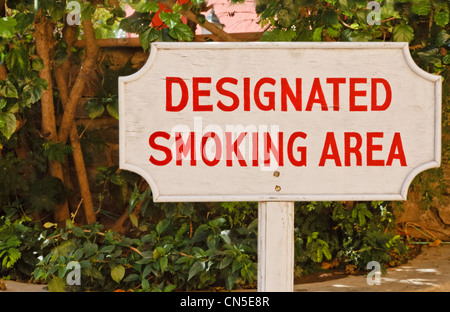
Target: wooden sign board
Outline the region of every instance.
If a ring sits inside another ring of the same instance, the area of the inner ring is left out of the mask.
[[[420,172],[440,165],[441,143],[441,78],[423,71],[412,61],[407,43],[153,43],[148,62],[138,73],[119,79],[120,140],[120,168],[136,172],[149,182],[155,201],[301,201],[324,200],[405,200],[410,182]]]

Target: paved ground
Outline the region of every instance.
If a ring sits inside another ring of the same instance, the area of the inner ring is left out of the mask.
[[[367,281],[367,275],[348,276],[343,278],[321,282],[295,285],[295,291],[304,292],[450,292],[450,245],[442,245],[435,247],[423,246],[420,254],[415,258],[404,265],[394,268],[390,268],[384,276],[381,276],[379,285],[369,285]]]
[[[435,247],[430,247],[424,246],[421,253],[415,258],[404,265],[394,268],[388,269],[386,275],[380,277],[380,285],[369,285],[367,282],[367,275],[350,276],[321,282],[317,282],[295,285],[295,292],[450,292],[450,245],[442,245]],[[5,281],[7,290],[2,292],[40,292],[45,291],[45,285],[38,285]]]
[[[45,285],[41,285],[15,282],[13,281],[3,281],[6,285],[6,290],[4,291],[0,291],[0,294],[6,292],[46,292]]]

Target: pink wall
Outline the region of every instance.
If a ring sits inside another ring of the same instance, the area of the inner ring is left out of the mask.
[[[256,0],[248,0],[241,4],[230,4],[228,0],[207,0],[208,5],[213,5],[214,12],[224,26],[223,30],[229,33],[261,32],[262,30],[261,26],[256,23],[258,20],[255,10]],[[131,15],[133,13],[133,9],[127,6],[125,9],[127,16]],[[197,35],[202,33],[201,27],[199,26],[196,31]],[[127,37],[137,37],[137,34],[127,34]],[[206,16],[210,15],[210,11],[202,13]]]
[[[213,6],[214,11],[216,15],[219,19],[221,24],[224,24],[224,30],[228,33],[260,32],[262,30],[260,25],[256,23],[258,19],[255,9],[256,1],[254,0],[249,0],[242,4],[231,4],[226,0],[207,0],[208,4]],[[211,12],[209,11],[202,14],[206,16]]]

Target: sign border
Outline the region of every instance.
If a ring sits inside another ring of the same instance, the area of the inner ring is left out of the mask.
[[[439,167],[441,163],[441,123],[442,89],[442,76],[430,74],[419,67],[414,61],[409,50],[408,42],[285,42],[209,42],[205,43],[183,42],[153,42],[151,46],[150,55],[147,61],[139,71],[131,75],[119,77],[118,95],[119,101],[119,168],[134,172],[140,175],[149,183],[155,202],[200,202],[263,201],[339,201],[406,200],[409,187],[413,179],[420,173],[429,169]],[[415,167],[406,177],[402,184],[400,193],[376,194],[351,194],[329,195],[322,194],[300,195],[259,195],[255,194],[241,195],[161,195],[156,183],[149,173],[137,166],[127,163],[125,157],[125,104],[124,93],[126,84],[139,79],[151,69],[156,58],[159,50],[170,49],[219,49],[272,49],[276,48],[291,49],[402,49],[404,59],[409,68],[417,75],[434,83],[435,97],[434,105],[435,109],[434,160]]]

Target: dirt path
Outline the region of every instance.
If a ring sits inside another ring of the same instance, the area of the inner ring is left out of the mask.
[[[386,274],[380,278],[380,285],[369,285],[367,281],[367,274],[352,276],[347,276],[342,278],[329,280],[322,282],[299,284],[295,285],[295,291],[302,292],[370,292],[446,292],[450,291],[450,245],[443,245],[434,247],[423,246],[420,254],[416,257],[404,265],[397,267],[388,269]]]

